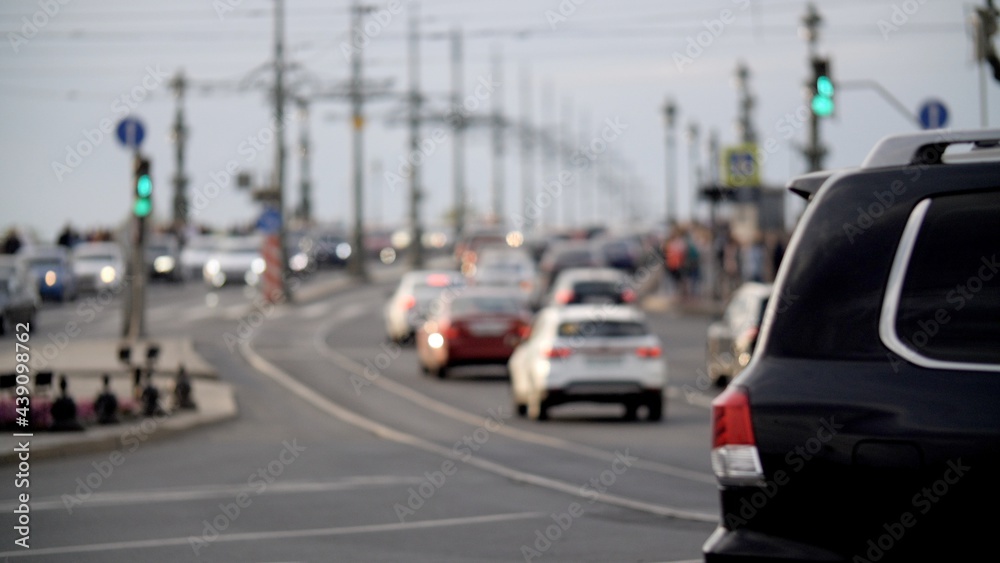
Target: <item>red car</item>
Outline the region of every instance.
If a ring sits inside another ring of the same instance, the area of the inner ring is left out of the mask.
[[[531,318],[525,298],[519,291],[486,287],[465,288],[456,295],[445,295],[436,302],[428,319],[418,330],[415,338],[419,364],[425,373],[432,373],[444,379],[452,366],[506,364],[516,345],[527,333]]]

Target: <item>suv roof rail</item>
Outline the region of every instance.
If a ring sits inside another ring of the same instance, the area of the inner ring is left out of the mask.
[[[838,171],[834,170],[819,170],[821,171],[812,172],[793,177],[786,185],[787,189],[809,202],[825,181]]]
[[[868,155],[861,167],[865,169],[923,164],[928,165],[940,164],[947,148],[953,144],[975,144],[974,149],[995,148],[1000,144],[1000,129],[947,130],[940,129],[914,133],[891,135],[880,140]]]

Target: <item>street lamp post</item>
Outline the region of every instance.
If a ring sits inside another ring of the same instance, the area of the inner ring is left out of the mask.
[[[665,156],[666,170],[665,188],[666,194],[666,208],[665,217],[668,230],[676,221],[676,202],[675,193],[676,161],[675,143],[676,107],[672,99],[668,98],[662,108],[664,117],[666,152]]]

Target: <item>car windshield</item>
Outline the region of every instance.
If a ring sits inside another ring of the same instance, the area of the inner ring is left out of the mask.
[[[611,321],[588,320],[584,321],[569,321],[559,324],[558,335],[562,337],[630,337],[647,335],[648,331],[642,323],[629,321]]]
[[[44,270],[57,269],[62,267],[62,262],[57,259],[37,259],[29,262],[30,266],[33,270]]]
[[[112,262],[116,260],[116,258],[108,253],[107,255],[101,254],[95,254],[91,255],[76,256],[76,262],[99,262],[103,263]]]
[[[517,314],[522,310],[522,306],[516,298],[507,296],[478,296],[474,297],[460,297],[455,299],[451,307],[452,316],[461,316],[475,314]]]
[[[589,265],[593,260],[592,255],[589,251],[583,250],[577,250],[573,251],[567,251],[557,256],[556,261],[557,264],[562,266],[573,265]]]
[[[573,284],[573,292],[582,297],[591,296],[600,296],[607,295],[616,296],[620,293],[619,284],[612,281],[583,281]]]
[[[414,297],[418,305],[425,305],[442,295],[442,293],[448,288],[443,286],[417,285],[414,289]]]

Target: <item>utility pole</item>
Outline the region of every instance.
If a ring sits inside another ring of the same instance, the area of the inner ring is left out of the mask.
[[[739,98],[737,130],[742,143],[747,144],[757,143],[757,137],[752,120],[752,112],[755,105],[755,100],[749,89],[749,84],[750,72],[745,62],[740,61],[737,66],[735,74],[735,80]]]
[[[502,104],[503,91],[502,86],[502,61],[498,47],[493,54],[493,74],[498,85],[492,97],[492,146],[493,162],[491,196],[492,194],[492,209],[493,219],[496,224],[502,224],[504,212],[503,206],[504,200],[504,122]]]
[[[688,125],[687,136],[690,162],[689,165],[691,188],[690,194],[688,219],[692,221],[694,213],[694,204],[702,179],[701,172],[700,149],[700,130],[697,123],[693,122]]]
[[[522,65],[520,72],[520,109],[522,116],[521,139],[521,184],[522,200],[520,215],[524,218],[524,223],[521,227],[525,235],[534,229],[534,223],[529,210],[534,194],[534,188],[533,184],[535,169],[535,161],[533,149],[534,142],[532,124],[531,95],[532,97],[529,69]]]
[[[310,155],[311,150],[309,136],[309,100],[300,96],[296,101],[298,107],[299,129],[300,134],[299,139],[300,188],[299,218],[306,224],[312,223],[312,208]]]
[[[420,150],[420,131],[422,96],[420,92],[419,48],[418,9],[420,4],[414,3],[410,7],[410,13],[408,40],[409,48],[409,76],[410,82],[409,103],[409,140],[410,154],[417,154]],[[410,224],[411,230],[410,253],[410,263],[412,268],[417,269],[422,268],[424,264],[422,234],[423,229],[420,220],[420,204],[422,197],[422,188],[420,184],[420,164],[411,161],[412,166],[410,177]]]
[[[284,113],[286,93],[284,87],[284,0],[275,0],[275,38],[274,85],[276,160],[275,169],[274,203],[280,220],[278,231],[278,249],[272,249],[277,255],[280,262],[280,274],[277,279],[279,296],[285,301],[291,301],[292,297],[287,284],[288,272],[288,261],[285,245],[285,236],[287,228],[287,221],[284,211],[284,196],[285,162],[286,156],[284,134]],[[274,295],[266,295],[267,299],[274,299]]]
[[[587,222],[588,192],[587,188],[589,184],[592,173],[594,162],[586,160],[577,175],[578,197],[577,214],[578,220],[581,226],[586,226]],[[582,147],[587,148],[587,137],[591,128],[589,112],[581,110],[579,116],[579,126],[578,137]]]
[[[997,22],[998,12],[993,0],[986,0],[984,7],[973,7],[974,13],[972,22],[974,57],[978,64],[980,108],[980,126],[984,128],[988,127],[988,115],[986,65],[990,65],[994,78],[1000,82],[1000,59],[993,44],[993,37],[997,31]]]
[[[557,163],[558,151],[554,133],[556,129],[555,118],[555,95],[553,86],[550,80],[546,80],[543,84],[542,105],[542,116],[549,116],[550,121],[543,131],[542,139],[544,140],[544,177],[546,182],[558,181]],[[555,226],[558,222],[556,214],[556,201],[551,201],[543,212],[544,221],[547,227]]]
[[[179,71],[170,83],[170,87],[174,90],[176,104],[175,119],[172,132],[175,145],[175,172],[173,180],[174,191],[173,196],[173,225],[179,240],[184,244],[184,235],[187,224],[187,197],[186,193],[187,179],[184,173],[184,166],[185,148],[188,131],[185,124],[183,107],[185,91],[187,84],[182,71]]]
[[[558,128],[558,142],[556,148],[560,164],[560,172],[569,170],[568,148],[571,144],[573,137],[570,127],[573,116],[572,100],[564,97],[561,106],[562,113]],[[571,227],[575,221],[571,208],[574,198],[567,192],[573,186],[576,176],[571,174],[571,178],[563,188],[562,198],[563,222],[566,227]]]
[[[367,279],[363,224],[363,179],[364,170],[362,130],[364,126],[362,80],[361,48],[353,48],[351,52],[351,77],[349,85],[349,97],[351,104],[352,122],[354,218],[352,249],[349,265],[349,271],[353,276],[362,280]],[[368,9],[355,1],[351,7],[351,29],[360,29],[362,17]]]
[[[456,241],[460,240],[463,235],[465,227],[466,203],[465,172],[465,129],[467,125],[463,102],[463,79],[462,34],[458,28],[452,30],[450,38],[451,42],[451,76],[452,88],[451,111],[449,116],[453,133],[453,139],[452,146],[453,150],[452,173],[454,196],[454,236]]]
[[[665,216],[667,230],[676,222],[677,217],[676,198],[676,142],[675,133],[677,108],[672,99],[668,98],[662,108],[664,119],[666,153],[665,157],[666,167],[665,186],[666,196],[666,211]]]
[[[826,149],[822,144],[820,137],[820,128],[819,117],[814,111],[810,111],[809,134],[808,144],[803,151],[808,163],[809,172],[816,171],[823,169],[823,160],[826,154]],[[810,68],[814,68],[814,62],[818,58],[817,48],[819,29],[823,20],[812,3],[807,5],[807,11],[802,20],[803,28],[808,45]],[[815,86],[810,84],[809,90],[811,99],[811,93]]]

